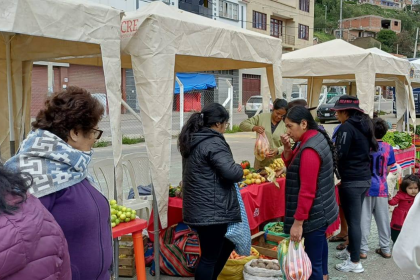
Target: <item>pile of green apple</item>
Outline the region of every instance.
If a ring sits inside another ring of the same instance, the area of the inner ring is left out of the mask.
[[[112,200],[108,203],[110,203],[111,223],[112,228],[123,222],[129,222],[135,219],[136,217],[136,211],[126,207],[117,204],[116,200]]]

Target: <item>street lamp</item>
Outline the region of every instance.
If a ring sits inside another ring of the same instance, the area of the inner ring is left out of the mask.
[[[327,21],[327,5],[324,5],[325,9],[325,18],[324,29],[324,33],[327,33],[326,29]]]
[[[344,38],[343,37],[343,33],[342,18],[343,2],[343,0],[340,0],[340,39]]]

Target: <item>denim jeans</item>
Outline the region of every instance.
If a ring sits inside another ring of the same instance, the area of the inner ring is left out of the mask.
[[[302,234],[305,239],[305,250],[312,264],[312,274],[309,280],[323,280],[323,275],[328,275],[328,246],[326,236],[325,234],[327,229],[327,225],[317,230],[307,233]]]

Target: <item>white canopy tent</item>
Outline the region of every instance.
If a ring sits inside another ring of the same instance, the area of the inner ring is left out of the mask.
[[[410,62],[411,66],[410,72],[410,76],[412,83],[412,87],[415,88],[419,88],[420,86],[420,59],[418,59]]]
[[[122,51],[129,56],[123,57],[122,64],[123,68],[133,68],[147,150],[150,162],[152,180],[158,205],[160,220],[163,228],[167,227],[167,210],[172,131],[171,122],[174,84],[176,72],[191,72],[217,70],[226,70],[246,68],[266,68],[268,83],[272,98],[281,97],[281,70],[280,65],[282,49],[281,40],[228,25],[197,15],[174,8],[157,1],[136,12],[127,13],[122,22]],[[110,118],[116,126],[116,120]]]
[[[16,142],[15,148],[17,148],[20,142],[30,130],[31,84],[31,77],[33,61],[50,61],[66,58],[98,57],[90,60],[92,65],[103,65],[107,92],[109,103],[109,114],[114,121],[111,125],[113,144],[117,146],[121,141],[120,123],[121,87],[120,30],[122,13],[115,9],[101,5],[79,2],[71,0],[10,0],[0,2],[0,138],[1,156],[7,159],[10,155],[10,144]],[[117,148],[114,152],[115,166],[120,162],[121,152]],[[9,127],[14,127],[10,131]]]
[[[350,81],[356,81],[350,89],[350,94],[357,95],[360,100],[361,108],[367,113],[372,115],[374,107],[374,98],[376,81],[380,80],[391,82],[396,86],[397,94],[397,119],[401,120],[408,106],[408,108],[415,123],[414,103],[411,92],[411,88],[409,78],[409,63],[403,60],[376,49],[367,50],[357,47],[342,40],[337,39],[283,55],[282,64],[283,78],[299,78],[308,80],[308,103],[312,106],[318,105],[318,100],[321,88],[325,80],[331,85],[344,85],[347,81],[347,86]]]

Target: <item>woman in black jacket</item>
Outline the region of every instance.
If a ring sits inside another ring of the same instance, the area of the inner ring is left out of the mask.
[[[336,111],[336,117],[342,123],[336,133],[336,144],[339,161],[338,166],[339,173],[341,176],[341,183],[339,187],[340,202],[348,225],[348,236],[349,244],[346,249],[336,254],[337,258],[344,260],[344,263],[336,265],[336,269],[343,272],[347,272],[362,273],[364,269],[360,261],[361,235],[361,214],[363,201],[365,196],[371,185],[370,152],[378,150],[378,144],[374,135],[373,124],[370,118],[359,106],[359,100],[354,96],[343,95],[339,99],[332,110]]]
[[[223,268],[234,247],[233,243],[226,239],[225,236],[229,222],[241,222],[240,208],[234,184],[242,179],[243,171],[240,165],[235,163],[230,147],[222,135],[228,126],[229,114],[221,104],[212,103],[205,106],[201,113],[193,113],[179,134],[178,147],[183,158],[183,221],[198,230],[201,250],[201,258],[195,274],[195,280],[216,280]]]

